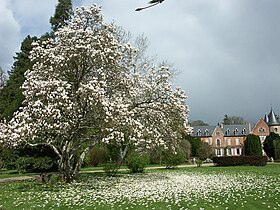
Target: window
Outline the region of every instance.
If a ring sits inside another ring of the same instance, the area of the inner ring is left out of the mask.
[[[217,139],[216,142],[216,146],[219,147],[221,146],[221,142],[220,139]]]
[[[242,134],[245,135],[246,134],[246,130],[245,127],[242,131]]]
[[[231,145],[231,139],[227,139],[227,145]]]
[[[197,136],[201,136],[201,131],[202,130],[198,129],[197,134]]]
[[[278,132],[278,128],[274,128],[274,131],[277,133]]]
[[[240,149],[238,147],[236,150],[236,154],[239,155],[240,155]]]
[[[220,136],[220,132],[217,131],[216,134],[218,136]]]
[[[238,135],[238,130],[237,127],[234,131],[234,135]]]
[[[221,149],[216,149],[216,154],[217,156],[221,156]]]
[[[225,133],[227,135],[231,134],[230,133],[230,129],[227,129]]]
[[[232,150],[230,149],[227,150],[227,155],[231,156],[232,154]]]
[[[261,127],[260,129],[259,127],[259,132],[261,133],[265,133],[266,132],[265,128]]]
[[[204,136],[209,136],[209,130],[207,128],[204,133],[206,135]]]
[[[237,137],[235,140],[236,145],[240,145],[240,141]]]

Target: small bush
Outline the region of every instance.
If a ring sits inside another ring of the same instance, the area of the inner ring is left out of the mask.
[[[178,149],[176,154],[169,151],[164,151],[163,154],[163,160],[165,164],[167,169],[171,169],[175,168],[180,164],[184,162],[186,157],[185,154],[182,149],[178,148],[180,149]]]
[[[197,167],[200,167],[203,163],[204,162],[200,159],[197,159],[196,161]]]
[[[236,166],[242,165],[261,166],[265,166],[267,163],[267,157],[265,156],[226,156],[224,157],[215,157],[214,156],[213,161],[216,165],[217,166]]]
[[[116,163],[108,163],[103,167],[103,171],[105,171],[105,173],[109,176],[115,176],[118,171],[119,167],[120,166]]]
[[[149,159],[147,155],[143,154],[131,153],[126,159],[127,166],[129,170],[133,173],[143,173],[144,171],[144,169],[149,162]]]

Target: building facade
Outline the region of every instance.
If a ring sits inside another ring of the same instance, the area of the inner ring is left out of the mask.
[[[214,149],[216,157],[217,156],[241,156],[243,147],[246,136],[250,133],[250,126],[249,124],[243,125],[226,125],[220,124],[216,126],[194,126],[192,135],[193,137],[201,139],[201,141],[207,143]]]

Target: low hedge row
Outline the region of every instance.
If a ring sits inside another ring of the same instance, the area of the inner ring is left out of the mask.
[[[214,157],[213,160],[213,164],[214,162],[216,166],[234,166],[242,165],[261,166],[265,166],[267,163],[267,157],[265,156],[226,156],[224,157]]]

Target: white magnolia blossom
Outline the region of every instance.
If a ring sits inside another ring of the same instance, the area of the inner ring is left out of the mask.
[[[140,148],[149,148],[155,146],[161,146],[165,148],[175,148],[176,144],[182,133],[190,131],[188,126],[187,119],[189,110],[185,103],[186,96],[181,89],[173,89],[171,82],[171,75],[169,67],[157,67],[148,62],[143,62],[140,70],[137,58],[138,49],[134,48],[128,43],[123,43],[121,35],[113,24],[107,24],[103,22],[103,17],[100,12],[100,8],[95,5],[88,8],[84,7],[77,9],[68,25],[55,31],[55,38],[33,43],[33,48],[30,59],[34,62],[33,68],[25,74],[26,79],[23,85],[25,99],[23,107],[16,113],[10,122],[0,124],[0,140],[12,146],[23,143],[48,145],[55,149],[60,158],[61,171],[70,168],[70,174],[75,172],[89,148],[98,142],[109,143],[113,142],[122,145],[132,144]],[[73,163],[76,154],[81,154],[77,167]],[[67,160],[62,160],[66,156]]]

